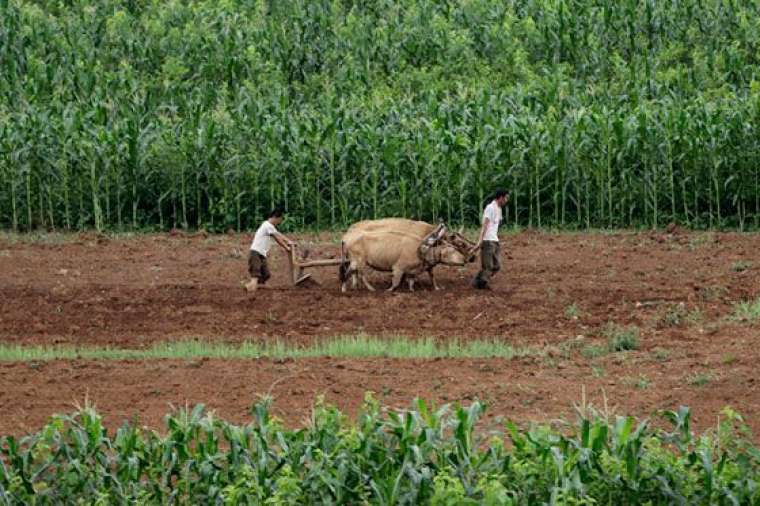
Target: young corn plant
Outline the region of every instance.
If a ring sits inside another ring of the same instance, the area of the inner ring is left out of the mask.
[[[252,422],[239,427],[219,419],[199,406],[170,413],[161,434],[127,423],[110,435],[98,414],[88,405],[70,416],[57,416],[39,432],[20,439],[10,436],[0,437],[0,498],[9,503],[129,502],[162,503],[218,502],[223,503],[361,503],[368,504],[411,503],[504,504],[564,501],[583,503],[610,501],[619,504],[660,503],[674,501],[689,503],[752,502],[758,499],[755,483],[760,472],[760,455],[738,414],[726,410],[718,427],[697,437],[691,430],[689,409],[661,413],[673,430],[657,430],[647,420],[637,423],[633,418],[596,413],[592,408],[580,413],[577,421],[560,430],[538,425],[522,430],[509,421],[505,433],[481,432],[477,425],[485,407],[477,401],[467,406],[435,406],[418,399],[408,410],[387,410],[369,395],[353,423],[337,409],[318,399],[307,426],[294,430],[285,429],[271,414],[271,399],[264,399],[252,407]]]

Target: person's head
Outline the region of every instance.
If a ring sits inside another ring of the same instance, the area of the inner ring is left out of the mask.
[[[279,207],[275,207],[269,214],[268,219],[271,223],[275,225],[279,225],[283,220],[284,210]]]
[[[494,194],[494,199],[501,207],[505,206],[509,198],[507,191],[503,189],[497,189]]]

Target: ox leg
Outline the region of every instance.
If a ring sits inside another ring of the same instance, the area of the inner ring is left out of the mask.
[[[370,284],[368,280],[364,274],[364,272],[360,272],[359,275],[365,286],[368,290],[374,292],[375,288]]]
[[[435,278],[433,272],[432,268],[427,271],[434,289],[435,290],[440,290],[441,288],[437,283]]]
[[[409,289],[410,293],[414,291],[415,277],[411,275],[409,275],[408,274],[407,279]]]
[[[352,282],[352,288],[355,289],[357,288],[357,277],[358,267],[356,262],[351,261],[346,271],[344,279],[341,286],[341,291],[346,293],[349,280],[350,278]]]
[[[404,276],[404,272],[400,269],[394,268],[393,273],[393,279],[391,287],[387,290],[390,292],[395,290],[400,285],[402,281]]]
[[[375,289],[369,282],[365,275],[367,265],[362,261],[352,265],[353,268],[354,280],[361,279],[365,286],[369,291],[375,291]]]

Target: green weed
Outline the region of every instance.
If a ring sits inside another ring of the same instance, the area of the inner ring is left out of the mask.
[[[607,339],[607,347],[610,352],[616,352],[636,350],[639,346],[639,329],[634,326],[625,327],[610,323],[603,330],[603,334]]]
[[[710,373],[693,373],[687,377],[687,383],[692,386],[702,387],[710,383],[714,379],[714,375]]]
[[[736,304],[734,308],[733,319],[739,321],[750,323],[753,323],[759,319],[760,319],[760,298],[758,298],[753,301],[745,301]]]

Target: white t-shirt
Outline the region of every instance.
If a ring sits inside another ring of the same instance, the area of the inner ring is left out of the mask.
[[[263,222],[256,232],[252,243],[250,249],[257,252],[266,257],[271,247],[273,241],[272,236],[277,233],[276,227],[267,220]]]
[[[483,241],[489,241],[498,242],[498,228],[503,216],[501,207],[494,199],[485,209],[483,215],[484,221],[487,217],[489,221],[488,226],[483,237]]]

